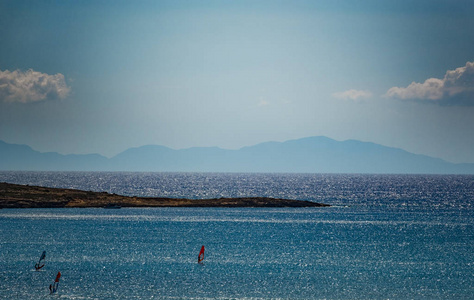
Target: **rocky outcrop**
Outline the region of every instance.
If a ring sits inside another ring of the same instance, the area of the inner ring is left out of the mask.
[[[72,189],[64,189],[3,183],[0,183],[0,208],[45,208],[68,207],[104,207],[108,205],[116,205],[122,207],[322,207],[330,205],[308,201],[270,198],[266,197],[221,198],[217,199],[203,199],[199,200],[149,197],[131,197],[101,192],[84,191]]]

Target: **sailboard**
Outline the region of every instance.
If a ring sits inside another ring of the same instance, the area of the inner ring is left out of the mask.
[[[201,248],[201,249],[198,256],[198,263],[202,263],[202,262],[204,259],[204,253],[205,249],[204,244]]]
[[[46,251],[43,251],[38,262],[35,265],[35,270],[38,271],[42,268],[44,267],[45,263],[44,261],[46,256]]]
[[[57,292],[60,279],[61,275],[61,272],[58,272],[56,277],[53,283],[49,286],[50,294],[56,293]]]

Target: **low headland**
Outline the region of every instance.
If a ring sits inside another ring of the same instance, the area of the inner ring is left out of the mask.
[[[12,184],[2,182],[0,185],[0,208],[65,208],[69,207],[73,208],[114,207],[324,207],[329,205],[309,201],[271,198],[267,197],[220,198],[216,199],[198,199],[200,200],[182,198],[178,199],[172,198],[150,197],[132,197],[102,192],[85,191],[73,189],[52,188],[46,187]]]

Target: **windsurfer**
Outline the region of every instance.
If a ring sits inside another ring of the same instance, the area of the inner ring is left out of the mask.
[[[198,263],[200,263],[201,264],[204,259],[204,253],[205,249],[204,245],[203,245],[198,256]]]
[[[43,251],[43,252],[39,260],[35,265],[35,270],[37,271],[44,267],[45,263],[44,262],[46,255],[46,251]]]
[[[50,294],[56,293],[58,289],[59,282],[61,275],[61,274],[59,271],[54,282],[52,283],[54,284],[50,284],[49,288],[50,290]]]

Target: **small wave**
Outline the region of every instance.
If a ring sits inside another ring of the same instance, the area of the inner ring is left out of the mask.
[[[329,224],[352,225],[367,225],[386,226],[409,225],[440,226],[469,226],[473,224],[465,223],[450,223],[435,221],[415,221],[405,220],[401,221],[395,220],[341,220],[319,219],[289,219],[265,218],[264,214],[260,217],[256,218],[252,217],[247,218],[243,217],[238,218],[232,217],[213,217],[203,216],[199,217],[193,216],[162,216],[142,214],[109,215],[85,214],[69,214],[37,213],[33,214],[27,213],[23,213],[9,214],[0,214],[0,218],[19,219],[28,219],[32,220],[39,219],[80,221],[85,220],[110,221],[124,221],[166,222],[189,223],[257,223],[284,224]]]

